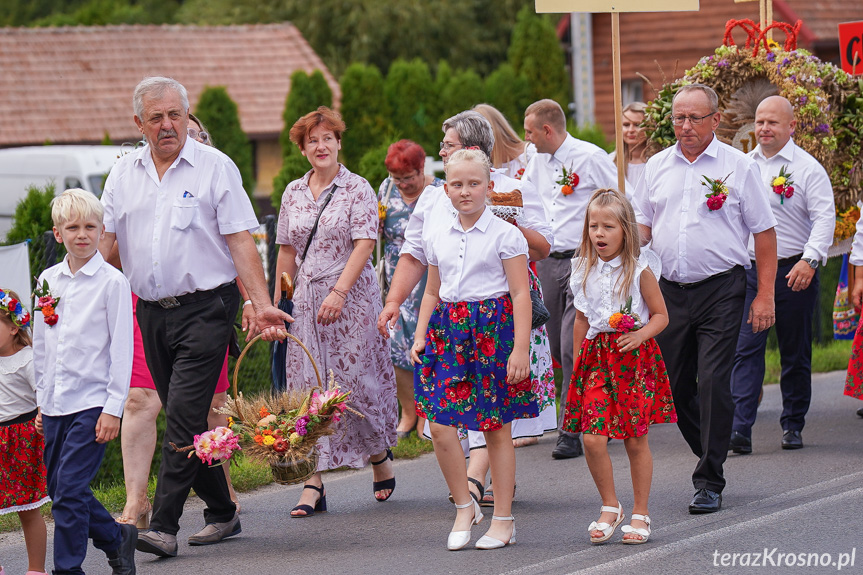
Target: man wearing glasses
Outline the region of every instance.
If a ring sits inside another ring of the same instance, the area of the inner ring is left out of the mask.
[[[678,143],[650,158],[633,197],[643,244],[651,240],[663,263],[660,285],[669,313],[669,326],[657,338],[667,366],[681,433],[699,460],[692,477],[696,493],[688,507],[691,514],[710,513],[720,510],[725,479],[722,473],[731,434],[734,408],[729,382],[743,313],[753,332],[766,330],[774,324],[774,287],[777,265],[776,223],[765,193],[757,165],[743,153],[719,141],[714,132],[720,121],[717,95],[710,87],[695,84],[681,87],[672,101],[672,121]],[[746,271],[751,266],[748,248],[749,234],[753,234],[758,289],[749,309],[745,309]]]

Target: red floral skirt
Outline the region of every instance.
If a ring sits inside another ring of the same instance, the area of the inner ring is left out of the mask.
[[[35,431],[35,419],[26,422],[0,427],[0,514],[34,509],[49,501],[47,494],[46,475],[43,454],[44,445],[42,436]]]
[[[855,333],[852,346],[852,351],[847,372],[844,394],[859,399],[863,400],[863,321],[861,321]]]
[[[677,421],[667,372],[658,345],[651,338],[637,349],[626,353],[619,353],[616,342],[621,333],[600,333],[594,340],[584,340],[574,368],[568,394],[563,429],[567,431],[601,435],[619,439],[644,436],[652,423],[672,423]]]

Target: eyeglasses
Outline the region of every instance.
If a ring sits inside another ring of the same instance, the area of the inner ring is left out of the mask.
[[[400,178],[396,177],[391,174],[391,178],[396,185],[401,185],[409,182],[415,179],[420,173],[419,170],[412,175]]]
[[[674,126],[682,126],[688,120],[692,126],[702,125],[703,120],[716,114],[718,112],[713,112],[706,115],[700,117],[690,116],[671,116],[671,120]]]
[[[457,143],[440,142],[440,150],[442,151],[446,151],[447,153],[454,149],[463,147],[461,143]]]
[[[206,144],[209,140],[209,136],[208,132],[195,130],[194,128],[189,128],[188,133],[189,137],[198,140],[202,143]]]

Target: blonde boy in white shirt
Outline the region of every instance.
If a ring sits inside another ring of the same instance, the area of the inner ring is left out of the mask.
[[[116,438],[130,381],[133,352],[133,340],[130,287],[123,274],[104,261],[96,249],[104,232],[102,206],[92,193],[79,189],[67,190],[51,203],[55,239],[66,247],[67,255],[63,261],[42,273],[38,280],[39,287],[51,291],[38,299],[36,305],[44,307],[42,317],[34,317],[33,360],[38,406],[37,429],[45,434],[45,460],[48,477],[48,491],[53,501],[54,530],[54,573],[81,573],[90,537],[96,547],[105,552],[114,575],[135,574],[134,558],[137,530],[134,525],[119,525],[92,493],[89,486],[101,464],[107,442]]]

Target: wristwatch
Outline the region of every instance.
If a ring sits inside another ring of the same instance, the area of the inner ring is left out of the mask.
[[[817,259],[807,258],[801,258],[801,261],[803,261],[807,263],[813,270],[817,270],[819,266],[819,262]]]

